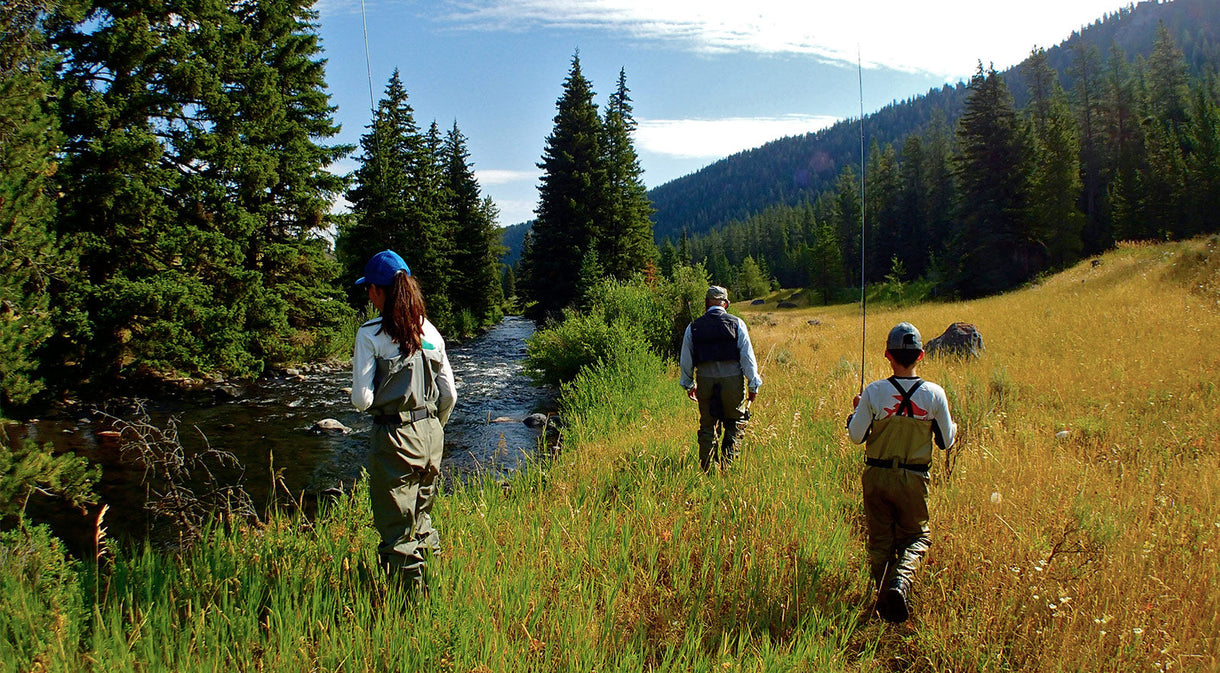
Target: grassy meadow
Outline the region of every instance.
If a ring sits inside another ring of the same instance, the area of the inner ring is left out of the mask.
[[[36,532],[9,533],[0,551],[0,671],[545,671],[1212,671],[1220,668],[1220,387],[1220,255],[1215,238],[1174,244],[1128,245],[1015,293],[976,301],[868,309],[865,379],[887,377],[884,336],[898,320],[912,321],[929,340],[957,320],[976,324],[987,342],[980,360],[929,360],[919,373],[945,386],[960,433],[954,452],[934,466],[932,505],[933,546],[917,579],[913,620],[900,626],[884,624],[871,615],[858,488],[863,448],[849,443],[842,426],[860,382],[861,328],[857,305],[787,309],[743,306],[765,378],[736,464],[727,474],[701,474],[694,440],[698,412],[676,383],[676,367],[636,352],[579,379],[565,390],[566,448],[508,480],[452,484],[434,512],[445,550],[432,564],[427,596],[411,596],[385,582],[373,566],[375,539],[365,493],[358,489],[312,522],[286,513],[257,528],[218,529],[181,559],[163,553],[103,548],[101,566],[59,563]]]

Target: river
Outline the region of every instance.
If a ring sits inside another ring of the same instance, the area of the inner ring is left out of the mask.
[[[206,446],[231,452],[243,467],[225,478],[240,482],[261,509],[275,493],[278,500],[310,500],[323,492],[350,488],[359,477],[366,455],[370,416],[354,411],[349,400],[351,381],[349,368],[314,366],[292,374],[266,377],[245,385],[224,387],[231,399],[195,395],[144,402],[151,423],[162,428],[174,417],[182,445],[192,451]],[[526,415],[553,407],[552,391],[534,385],[524,373],[525,341],[535,331],[532,321],[510,316],[483,335],[467,343],[448,348],[458,390],[458,402],[447,426],[442,471],[448,481],[482,473],[497,477],[516,470],[540,446],[541,432],[520,422]],[[106,520],[119,530],[137,535],[148,525],[143,513],[145,468],[105,432],[112,425],[104,418],[83,411],[70,417],[31,421],[20,435],[41,442],[52,442],[58,451],[72,450],[104,468],[96,490],[111,510]],[[315,434],[314,423],[325,418],[336,419],[352,431],[342,435]],[[129,400],[112,402],[106,412],[127,420],[134,411]],[[56,508],[51,503],[32,503],[30,508],[33,519]]]

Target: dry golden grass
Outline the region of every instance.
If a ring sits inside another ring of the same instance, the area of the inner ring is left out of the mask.
[[[1124,245],[1095,265],[1086,262],[1033,287],[1002,296],[964,303],[928,304],[901,310],[870,310],[866,343],[868,381],[889,375],[882,351],[886,331],[901,319],[913,322],[929,340],[957,320],[976,324],[986,340],[986,354],[978,361],[933,360],[920,365],[920,375],[944,385],[961,432],[951,476],[938,464],[932,505],[933,547],[918,583],[917,619],[880,639],[877,655],[864,669],[1095,671],[1220,669],[1220,438],[1220,393],[1215,376],[1220,367],[1220,255],[1215,240],[1156,246]],[[819,401],[808,413],[844,416],[859,385],[860,321],[856,306],[762,314],[746,311],[758,352],[767,354],[764,414],[800,389]],[[856,456],[860,451],[840,435],[834,451]]]

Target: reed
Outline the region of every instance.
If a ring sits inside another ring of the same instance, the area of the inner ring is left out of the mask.
[[[78,567],[83,601],[25,600],[0,616],[6,634],[28,619],[48,635],[1,650],[0,671],[29,670],[660,671],[1038,671],[1217,670],[1220,615],[1220,473],[1215,428],[1220,427],[1219,350],[1213,346],[1220,328],[1214,242],[1129,246],[1006,296],[962,303],[925,304],[870,313],[865,379],[889,375],[880,351],[890,325],[909,319],[929,338],[955,320],[976,323],[988,342],[984,356],[976,361],[934,360],[919,373],[945,386],[962,432],[951,474],[936,465],[932,509],[933,547],[918,578],[914,619],[896,628],[871,617],[858,487],[862,453],[841,428],[859,384],[859,324],[855,306],[745,313],[766,376],[738,460],[728,473],[706,476],[698,470],[695,407],[676,384],[676,371],[644,349],[631,349],[583,375],[565,391],[567,426],[563,451],[530,463],[505,483],[487,480],[453,484],[434,510],[445,551],[431,563],[427,595],[413,595],[387,583],[375,567],[375,535],[362,488],[333,502],[315,520],[279,513],[261,527],[211,528],[186,554],[117,550],[95,578],[92,568]],[[24,597],[36,592],[31,583],[16,583]]]

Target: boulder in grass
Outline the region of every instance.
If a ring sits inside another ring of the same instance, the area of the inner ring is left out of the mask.
[[[949,326],[943,334],[928,341],[925,345],[925,352],[930,357],[945,355],[952,355],[968,359],[979,357],[984,349],[983,338],[975,325],[963,322],[955,322]]]
[[[798,308],[797,304],[787,301],[782,301],[777,304],[777,308]]]
[[[763,299],[756,299],[751,302],[751,305],[763,305],[767,302]]]

